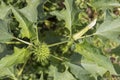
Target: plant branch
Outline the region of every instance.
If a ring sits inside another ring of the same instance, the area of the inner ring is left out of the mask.
[[[79,38],[80,39],[90,37],[94,35],[95,34],[90,34],[92,35],[86,35]]]
[[[50,56],[58,60],[63,61],[65,61],[63,59],[58,57],[51,54]]]
[[[21,42],[3,42],[6,44],[21,44]]]
[[[13,38],[21,42],[29,45],[33,45],[33,44],[28,42],[15,37]]]
[[[67,41],[63,41],[61,42],[55,43],[48,45],[48,47],[52,47],[58,45],[63,44],[68,42],[68,39]]]
[[[39,42],[38,31],[37,25],[36,27],[35,25],[36,32],[37,42]]]

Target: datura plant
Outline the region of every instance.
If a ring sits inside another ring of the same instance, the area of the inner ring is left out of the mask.
[[[0,73],[0,80],[120,80],[120,22],[120,0],[0,0]]]

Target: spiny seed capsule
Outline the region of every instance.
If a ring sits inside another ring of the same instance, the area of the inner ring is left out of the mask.
[[[50,51],[47,44],[43,43],[39,45],[35,48],[35,56],[38,62],[42,62],[48,59],[50,54]]]

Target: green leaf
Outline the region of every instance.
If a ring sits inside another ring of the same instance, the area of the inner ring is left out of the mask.
[[[66,63],[69,67],[71,72],[77,79],[82,80],[89,80],[90,76],[90,73],[80,66],[70,63]]]
[[[24,49],[19,49],[15,47],[14,50],[15,51],[14,54],[10,55],[8,55],[4,57],[0,60],[0,69],[6,68],[12,66],[13,66],[19,63],[23,63],[27,58],[30,54],[27,49],[22,48]]]
[[[37,21],[38,13],[37,8],[40,3],[41,0],[26,0],[27,2],[27,6],[26,7],[19,10],[28,20],[32,22],[36,22]]]
[[[5,52],[3,51],[6,49],[6,45],[1,43],[0,44],[0,53]],[[2,54],[0,54],[0,55],[1,55]]]
[[[105,10],[105,9],[115,7],[119,7],[120,6],[119,2],[118,2],[115,0],[96,0],[98,1],[95,0],[92,2],[91,3],[93,6],[94,7]]]
[[[49,77],[53,77],[53,80],[76,80],[72,75],[70,72],[69,73],[67,69],[66,68],[65,72],[61,73],[60,71],[59,73],[56,67],[51,65],[49,69],[50,69],[49,73]]]
[[[0,42],[3,42],[13,39],[13,37],[9,32],[9,30],[6,22],[2,20],[0,20]]]
[[[118,64],[114,64],[114,67],[117,73],[120,74],[120,65]]]
[[[7,76],[10,77],[15,77],[13,67],[9,67],[11,68],[6,68],[0,69],[1,74],[0,72],[0,78],[3,77]]]
[[[51,12],[51,14],[56,16],[59,20],[64,20],[65,22],[65,27],[71,32],[69,33],[73,32],[70,30],[72,30],[72,26],[77,22],[79,11],[75,4],[74,0],[65,0],[64,4],[66,8],[67,9],[64,9],[60,11],[55,11]]]
[[[113,66],[109,59],[106,57],[102,55],[101,56],[102,52],[101,51],[92,45],[87,43],[85,40],[84,42],[80,44],[76,44],[76,48],[75,51],[79,53],[86,59],[94,64],[104,68],[105,69],[109,71],[110,71],[111,74],[116,74],[116,71],[115,71]],[[101,74],[99,72],[96,73]]]
[[[48,18],[46,17],[49,17],[49,14],[48,16],[44,10],[44,4],[45,4],[47,0],[40,0],[40,3],[38,7],[38,11],[39,15],[38,13],[38,19],[42,21],[43,21]]]
[[[113,41],[120,43],[120,18],[116,18],[118,19],[110,20],[112,19],[107,19],[100,25],[95,34],[96,35],[102,36]]]
[[[9,45],[8,47],[8,45],[4,43],[0,43],[0,59],[4,57],[6,56],[4,55],[8,55],[13,53],[13,51],[10,47]]]
[[[118,56],[120,56],[120,45],[114,48],[110,51],[111,55],[113,53]]]
[[[44,72],[41,72],[41,76],[39,80],[44,80],[43,73]]]
[[[34,33],[33,24],[24,17],[24,16],[19,12],[20,11],[11,6],[12,11],[15,17],[19,23],[19,27],[21,28],[21,33],[22,39],[24,37],[28,37],[28,38],[32,37]]]
[[[4,19],[10,9],[10,7],[6,5],[3,1],[0,1],[1,2],[0,9],[0,19]]]
[[[81,64],[85,69],[86,70],[90,73],[92,74],[92,77],[93,75],[96,79],[98,75],[102,76],[106,73],[105,72],[109,71],[107,69],[102,66],[100,66],[93,62],[89,61],[85,59],[82,59]]]

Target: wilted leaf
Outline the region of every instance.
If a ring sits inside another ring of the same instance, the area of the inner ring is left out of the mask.
[[[0,42],[4,42],[9,40],[12,39],[13,39],[13,37],[9,32],[9,30],[6,22],[1,20],[0,21]]]
[[[120,43],[120,18],[118,18],[113,20],[109,19],[110,20],[107,19],[103,22],[97,30],[95,34],[96,35],[102,36],[113,41]]]
[[[26,7],[19,10],[28,20],[32,22],[36,22],[37,21],[38,13],[37,8],[40,3],[41,0],[26,0],[27,2],[27,6]]]
[[[55,11],[51,12],[51,14],[57,16],[58,19],[60,20],[64,20],[65,22],[65,27],[68,28],[68,29],[71,33],[71,30],[72,26],[76,23],[78,18],[79,10],[76,6],[74,0],[65,0],[64,4],[65,4],[66,9],[64,9],[60,11]]]
[[[60,72],[58,72],[57,68],[54,66],[50,66],[49,77],[53,77],[53,80],[76,80],[72,75],[69,71],[68,73],[68,70],[64,70],[66,71],[62,73]]]
[[[83,36],[89,29],[94,28],[92,27],[96,24],[97,18],[95,18],[90,24],[83,29],[73,35],[73,39],[76,40],[81,38],[81,36]]]
[[[112,64],[108,58],[102,55],[101,56],[101,51],[92,45],[87,43],[88,42],[84,42],[80,44],[76,44],[76,50],[75,51],[80,53],[84,58],[96,65],[102,67],[107,70],[111,72],[111,74],[116,74],[116,73]]]
[[[15,47],[14,52],[15,50],[14,54],[5,56],[5,57],[0,60],[0,69],[6,68],[17,64],[19,63],[23,63],[27,58],[30,54],[27,50],[27,49],[22,48],[24,49],[19,49]]]
[[[35,33],[34,32],[33,30],[34,30],[32,25],[34,25],[28,21],[19,11],[20,10],[18,10],[11,6],[12,11],[15,17],[19,23],[19,27],[21,28],[21,36],[24,37],[29,37],[27,38],[33,37],[31,36]]]

